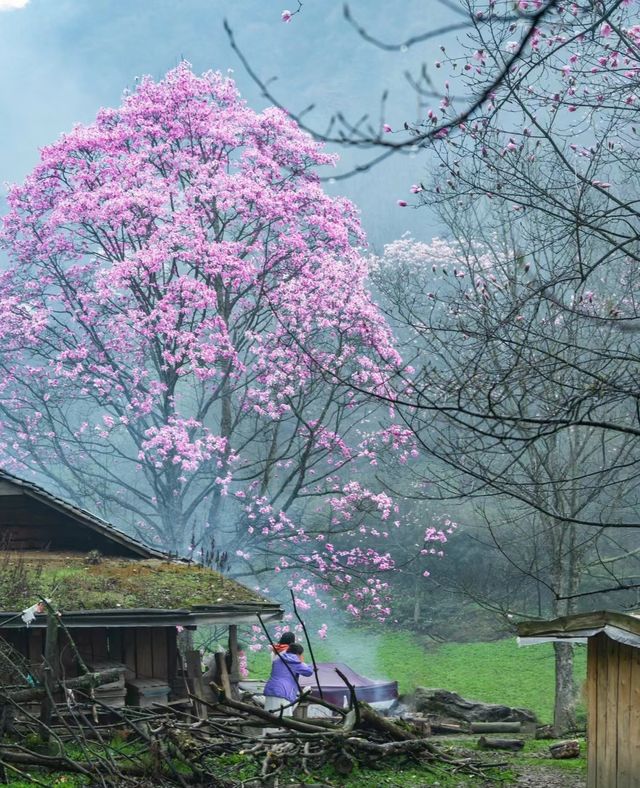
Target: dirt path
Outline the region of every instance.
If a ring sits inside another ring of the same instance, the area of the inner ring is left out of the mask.
[[[573,775],[569,773],[558,771],[548,767],[538,767],[529,766],[516,768],[520,775],[516,785],[525,788],[586,788],[586,782],[584,778],[578,775]]]

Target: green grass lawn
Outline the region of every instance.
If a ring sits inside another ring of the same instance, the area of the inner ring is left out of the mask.
[[[554,686],[554,660],[552,644],[518,647],[515,638],[485,643],[457,643],[425,646],[418,638],[409,633],[337,628],[332,630],[330,638],[314,645],[317,661],[341,661],[370,678],[398,680],[401,694],[408,692],[417,686],[436,687],[455,691],[466,698],[529,708],[536,712],[541,722],[550,722],[552,718]],[[266,653],[250,654],[249,663],[251,678],[268,677],[271,659]],[[579,687],[584,682],[586,667],[586,649],[580,646],[576,650],[576,679]]]

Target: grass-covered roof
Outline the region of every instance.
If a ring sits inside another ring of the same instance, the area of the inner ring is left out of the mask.
[[[146,609],[171,610],[236,603],[261,603],[265,600],[246,587],[211,569],[187,563],[155,559],[108,558],[93,554],[24,551],[18,552],[4,551],[0,559],[0,610],[9,611],[21,610],[37,602],[40,595],[50,599],[59,610],[68,611],[148,608]]]

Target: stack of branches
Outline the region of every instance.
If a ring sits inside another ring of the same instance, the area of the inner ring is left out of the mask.
[[[15,710],[14,729],[0,740],[0,768],[4,781],[17,777],[34,785],[48,785],[45,775],[60,772],[84,775],[91,785],[102,786],[211,786],[221,788],[276,786],[284,775],[289,786],[293,774],[303,780],[328,763],[338,775],[348,775],[356,764],[368,767],[395,756],[422,763],[435,771],[452,770],[480,774],[481,764],[474,758],[450,758],[431,741],[418,735],[412,727],[386,719],[365,704],[354,703],[350,709],[340,709],[317,699],[335,714],[335,720],[276,717],[251,700],[222,697],[218,703],[211,705],[207,719],[196,719],[194,712],[156,704],[152,709],[111,708],[90,697],[84,702],[72,699],[67,691],[65,703],[57,703],[52,720],[46,724],[24,705],[44,696],[40,687],[0,690],[0,700]],[[84,677],[85,688],[113,681],[111,671]],[[96,705],[109,714],[110,723],[98,723]],[[68,690],[64,681],[51,690]]]
[[[349,775],[355,766],[374,767],[384,760],[394,756],[407,758],[414,764],[418,763],[435,772],[464,772],[481,776],[483,764],[474,757],[450,757],[431,739],[425,737],[423,731],[409,722],[389,719],[381,715],[369,705],[357,700],[354,688],[340,671],[336,671],[349,689],[350,701],[348,708],[341,708],[315,697],[309,700],[312,704],[329,710],[331,717],[289,717],[266,711],[246,694],[241,701],[227,696],[221,688],[213,685],[221,700],[210,708],[216,713],[227,710],[244,721],[244,736],[234,740],[235,751],[246,756],[255,764],[256,778],[242,781],[245,788],[278,784],[279,777],[296,770],[307,778],[322,766],[331,765],[336,773],[343,776]],[[257,732],[252,736],[245,733],[252,729]]]
[[[338,775],[348,775],[356,765],[373,766],[388,758],[407,758],[430,769],[480,774],[481,764],[474,758],[450,757],[411,723],[386,719],[366,704],[357,702],[355,691],[344,675],[337,671],[349,689],[350,705],[343,709],[313,697],[313,704],[328,708],[331,718],[303,718],[275,715],[261,707],[250,694],[238,699],[230,690],[228,675],[222,685],[212,684],[217,700],[212,703],[191,695],[192,707],[155,704],[149,708],[114,708],[97,699],[93,690],[118,679],[119,670],[89,671],[57,612],[50,608],[43,663],[35,670],[10,644],[0,639],[0,668],[3,678],[0,688],[0,783],[18,778],[32,785],[45,785],[52,772],[80,774],[91,786],[209,786],[213,788],[276,786],[285,777],[288,786],[296,779],[306,779],[321,767],[330,764]],[[65,631],[79,668],[79,676],[68,679],[58,673],[50,648],[60,628]]]

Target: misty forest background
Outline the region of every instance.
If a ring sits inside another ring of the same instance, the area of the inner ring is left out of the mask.
[[[319,633],[318,658],[339,659],[373,677],[399,679],[403,693],[420,684],[442,686],[482,700],[529,706],[564,729],[576,724],[585,654],[566,645],[517,651],[513,624],[527,618],[546,619],[584,610],[640,608],[638,548],[637,244],[637,138],[624,93],[606,80],[607,103],[597,124],[588,116],[594,107],[580,106],[584,123],[577,129],[574,109],[557,119],[566,102],[566,53],[539,68],[557,99],[539,95],[534,133],[524,133],[521,118],[534,112],[513,85],[491,110],[492,122],[458,143],[430,144],[421,121],[433,105],[445,123],[451,95],[434,63],[483,62],[483,27],[461,15],[456,3],[433,3],[442,33],[417,46],[403,44],[425,29],[408,3],[390,13],[386,2],[352,2],[350,22],[337,4],[307,2],[288,24],[274,3],[153,2],[132,1],[113,15],[109,2],[32,3],[1,21],[0,64],[18,66],[21,80],[0,83],[2,105],[13,109],[4,120],[0,168],[5,181],[22,182],[37,162],[37,151],[77,122],[90,123],[100,106],[119,106],[122,88],[136,89],[139,73],[158,79],[187,59],[194,73],[233,67],[237,88],[254,111],[279,101],[342,157],[335,171],[321,165],[322,189],[332,198],[349,197],[361,212],[369,274],[363,283],[389,327],[402,362],[389,388],[374,388],[345,362],[336,379],[318,373],[302,396],[290,394],[290,411],[253,416],[226,377],[205,409],[206,384],[174,383],[183,401],[209,425],[219,425],[228,444],[179,469],[141,456],[134,429],[113,427],[120,411],[105,409],[106,391],[51,389],[50,378],[19,376],[29,350],[10,345],[0,352],[3,467],[36,481],[148,542],[208,564],[285,603],[293,586],[311,629]],[[349,555],[365,530],[364,548],[394,560],[343,566],[333,580],[318,557],[308,562],[291,542],[277,542],[280,510],[293,522]],[[263,541],[248,537],[243,485],[255,483],[270,519]],[[310,485],[309,468],[324,478],[328,461],[331,483],[351,509],[322,506],[328,488]],[[73,317],[61,317],[31,360],[76,330]],[[272,319],[257,307],[232,326],[236,337]],[[140,432],[173,424],[163,403],[140,421]],[[500,20],[493,29],[495,52],[508,52],[513,22]],[[328,351],[331,341],[318,333],[297,340],[309,354]],[[391,388],[401,401],[394,423],[401,431],[388,433]],[[4,245],[3,269],[10,269],[16,235]],[[254,676],[268,666],[257,650],[249,663]],[[333,438],[317,442],[317,423]],[[591,150],[583,172],[578,149]],[[399,43],[385,49],[366,38]],[[357,573],[366,592],[352,590]]]

